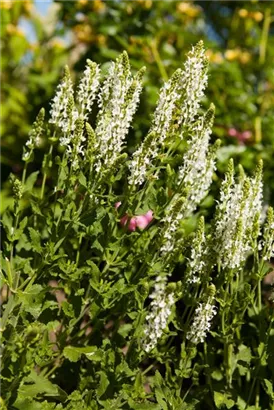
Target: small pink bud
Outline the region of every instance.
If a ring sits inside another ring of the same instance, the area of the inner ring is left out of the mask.
[[[238,131],[234,128],[229,128],[228,131],[228,135],[232,137],[236,137],[238,133]]]
[[[128,220],[128,217],[129,216],[125,215],[120,219],[120,223],[123,227],[124,226],[126,225]]]
[[[138,216],[136,216],[136,224],[139,229],[145,229],[148,224],[153,220],[153,213],[150,209],[146,214]]]
[[[116,202],[114,206],[116,210],[117,209],[120,207],[121,203],[121,201],[117,202]]]
[[[135,217],[136,221],[136,225],[140,230],[141,228],[141,230],[146,228],[146,226],[150,223],[147,220],[147,219],[144,215],[140,215]]]
[[[129,223],[128,226],[128,230],[131,231],[131,232],[136,230],[136,224],[137,226],[136,221],[137,223],[136,218],[138,217],[135,217],[131,218]]]
[[[124,215],[120,220],[120,224],[124,227],[128,226],[127,227],[130,232],[131,230],[131,232],[136,230],[136,217],[133,217],[130,219],[130,221],[128,215]],[[128,221],[129,219],[129,222]]]
[[[143,216],[146,217],[148,223],[150,223],[153,219],[153,212],[154,211],[150,210]]]
[[[142,215],[136,216],[131,217],[130,220],[127,214],[123,216],[120,220],[120,224],[124,227],[127,227],[130,232],[135,231],[137,227],[142,230],[146,228],[149,223],[153,220],[153,213],[150,209],[146,214]]]
[[[244,142],[245,141],[251,138],[252,134],[251,131],[245,131],[241,133],[240,134],[238,137],[239,140]]]

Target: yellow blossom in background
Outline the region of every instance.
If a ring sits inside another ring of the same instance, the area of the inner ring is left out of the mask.
[[[225,58],[229,61],[234,61],[238,59],[240,55],[241,51],[239,48],[234,48],[236,49],[230,49],[226,50],[224,54]]]
[[[85,42],[89,43],[93,41],[94,37],[91,26],[87,24],[79,24],[75,26],[73,30],[76,35],[77,39],[82,42]]]
[[[106,7],[104,3],[100,0],[94,0],[92,4],[93,6],[93,10],[97,12],[101,12],[105,10]]]
[[[101,46],[105,46],[107,42],[107,37],[105,35],[101,34],[97,35],[96,39],[98,44]]]
[[[138,2],[143,8],[150,9],[152,6],[152,0],[138,0]]]
[[[263,13],[259,11],[254,11],[256,12],[245,10],[247,9],[240,9],[238,12],[239,16],[242,18],[250,18],[256,21],[257,22],[259,22],[263,20]]]
[[[10,9],[12,6],[12,2],[11,0],[7,0],[5,1],[1,1],[0,4],[0,8],[3,9]]]
[[[248,10],[244,9],[240,9],[238,12],[239,16],[242,18],[247,18],[249,14]]]
[[[242,64],[244,64],[248,63],[251,59],[252,56],[251,53],[250,53],[246,51],[245,51],[241,53],[239,59]]]
[[[263,20],[263,16],[264,17],[262,12],[258,11],[256,12],[250,13],[253,19],[257,22],[259,22]]]
[[[78,5],[80,6],[84,6],[88,4],[88,0],[78,0]]]
[[[236,60],[243,64],[246,64],[250,61],[252,56],[250,52],[241,50],[240,48],[237,48],[233,49],[229,49],[225,51],[224,55],[226,59],[226,60],[231,61],[236,61]]]
[[[215,52],[215,53],[211,50],[210,49],[206,51],[206,54],[208,58],[211,63],[220,64],[224,61],[224,60],[223,56],[221,52]]]
[[[30,0],[24,0],[22,6],[23,4],[23,9],[26,14],[29,15],[33,8],[33,2]]]
[[[199,7],[193,5],[193,4],[186,2],[179,2],[177,6],[177,11],[181,13],[185,14],[189,17],[193,18],[197,17],[200,13],[200,11],[201,11]]]

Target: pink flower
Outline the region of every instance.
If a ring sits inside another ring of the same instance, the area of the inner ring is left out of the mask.
[[[120,223],[123,227],[126,227],[127,225],[128,230],[131,232],[136,230],[136,217],[133,217],[129,219],[128,215],[125,215],[121,218]]]
[[[120,220],[120,224],[125,227],[126,225],[130,232],[135,231],[137,227],[138,228],[142,230],[146,228],[153,219],[153,213],[150,209],[146,214],[137,216],[134,216],[129,219],[128,215],[124,215]]]
[[[245,131],[241,133],[239,133],[238,138],[239,141],[241,142],[245,142],[245,141],[250,139],[252,135],[251,131]]]
[[[252,137],[252,135],[251,131],[248,130],[241,132],[234,128],[229,128],[228,131],[228,135],[235,138],[242,144],[243,144]]]
[[[228,135],[232,137],[236,137],[238,135],[238,131],[234,128],[229,128],[228,131]]]
[[[117,202],[116,202],[114,206],[116,210],[117,209],[120,207],[121,203],[121,201]]]

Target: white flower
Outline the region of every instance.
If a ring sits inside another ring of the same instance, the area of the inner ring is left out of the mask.
[[[167,254],[170,257],[177,249],[177,242],[176,233],[180,225],[180,223],[184,218],[186,214],[186,201],[184,197],[179,199],[175,199],[171,204],[167,210],[167,215],[162,219],[163,227],[162,231],[163,233],[162,244],[160,250],[161,257],[165,257]]]
[[[143,347],[146,352],[150,351],[157,345],[158,341],[161,337],[165,328],[167,327],[172,308],[175,302],[174,293],[166,294],[166,279],[159,276],[156,278],[156,282],[154,290],[150,297],[152,301],[150,305],[150,311],[145,318],[147,323],[144,330],[145,337],[143,340]]]
[[[121,152],[124,145],[124,141],[134,114],[138,106],[140,93],[142,88],[142,83],[141,81],[144,70],[142,68],[133,79],[131,74],[127,55],[125,51],[111,66],[109,70],[108,76],[103,85],[99,97],[99,104],[100,110],[97,117],[97,123],[95,131],[97,140],[95,146],[97,150],[96,163],[95,168],[98,174],[103,169],[109,168],[114,164]]]
[[[29,133],[29,138],[26,143],[24,148],[24,152],[22,158],[24,161],[28,161],[31,157],[31,153],[34,149],[40,145],[41,141],[41,136],[43,132],[43,127],[45,112],[46,111],[42,108],[39,112],[34,123],[33,124],[31,131]]]
[[[51,117],[49,121],[60,128],[67,135],[65,140],[60,139],[61,145],[67,145],[67,141],[69,133],[73,131],[75,126],[75,122],[78,117],[78,112],[74,105],[74,95],[73,84],[71,80],[69,70],[67,66],[65,69],[65,74],[60,84],[58,85],[56,94],[52,101],[50,113]]]
[[[214,302],[214,298],[211,294],[206,301],[198,304],[194,314],[194,319],[190,329],[186,336],[186,338],[192,342],[192,343],[196,344],[200,343],[204,341],[209,331],[211,326],[211,322],[213,318],[217,313],[217,309],[214,305],[213,300]]]
[[[273,208],[269,207],[267,211],[267,216],[266,221],[264,227],[263,239],[261,242],[261,249],[263,249],[263,260],[267,261],[274,257],[274,219]]]
[[[130,174],[128,181],[130,185],[141,185],[145,180],[149,170],[163,149],[171,140],[179,126],[183,126],[183,131],[194,123],[197,115],[207,82],[207,60],[202,42],[199,42],[191,51],[184,66],[184,70],[178,69],[160,91],[159,98],[152,122],[151,128],[149,132],[150,145],[145,138],[143,143],[133,154],[132,161],[129,166],[130,170]],[[184,132],[182,132],[179,137],[183,138]],[[150,138],[153,134],[154,138]]]
[[[253,179],[242,175],[238,183],[234,181],[233,163],[230,161],[229,170],[221,187],[220,202],[217,207],[215,222],[215,248],[217,252],[219,260],[223,268],[239,269],[252,249],[252,234],[258,213],[260,213],[262,206],[262,164],[259,165]]]
[[[205,266],[205,262],[207,250],[206,245],[206,241],[204,229],[204,218],[202,217],[199,221],[198,228],[191,247],[191,252],[189,260],[188,260],[186,276],[186,282],[189,284],[196,283],[200,283],[201,280],[200,277],[204,272]]]
[[[78,102],[80,109],[80,114],[84,119],[88,119],[88,115],[91,111],[92,106],[96,96],[97,91],[99,87],[100,81],[99,83],[100,77],[100,68],[96,63],[92,62],[88,58],[86,67],[78,87],[76,101]]]
[[[183,189],[188,189],[188,214],[192,213],[205,196],[211,184],[213,175],[215,168],[215,155],[216,147],[209,151],[209,139],[214,117],[214,107],[212,104],[207,113],[197,121],[195,125],[192,127],[190,137],[186,144],[188,144],[187,149],[183,157],[183,165],[179,168],[178,183]]]

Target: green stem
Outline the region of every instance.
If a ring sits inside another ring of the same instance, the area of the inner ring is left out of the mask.
[[[265,62],[266,57],[266,53],[268,38],[271,21],[271,9],[269,8],[268,7],[265,11],[265,16],[262,30],[261,39],[259,47],[259,64],[263,65]]]
[[[45,187],[46,180],[47,176],[47,172],[45,172],[43,176],[43,178],[41,190],[40,199],[43,199]],[[52,153],[53,149],[53,145],[50,145],[50,147],[48,155],[50,156]]]
[[[244,410],[247,410],[252,396],[255,385],[257,381],[257,377],[261,366],[261,360],[264,354],[268,344],[269,336],[270,338],[270,333],[272,329],[272,324],[274,320],[274,316],[272,316],[270,321],[268,329],[266,334],[266,338],[263,349],[259,357],[258,358],[256,366],[254,370],[254,374],[251,387],[249,391],[249,395]]]
[[[157,46],[156,40],[155,40],[151,42],[151,50],[156,63],[163,79],[166,81],[168,80],[168,76],[164,66],[160,57],[160,55],[158,51]]]

